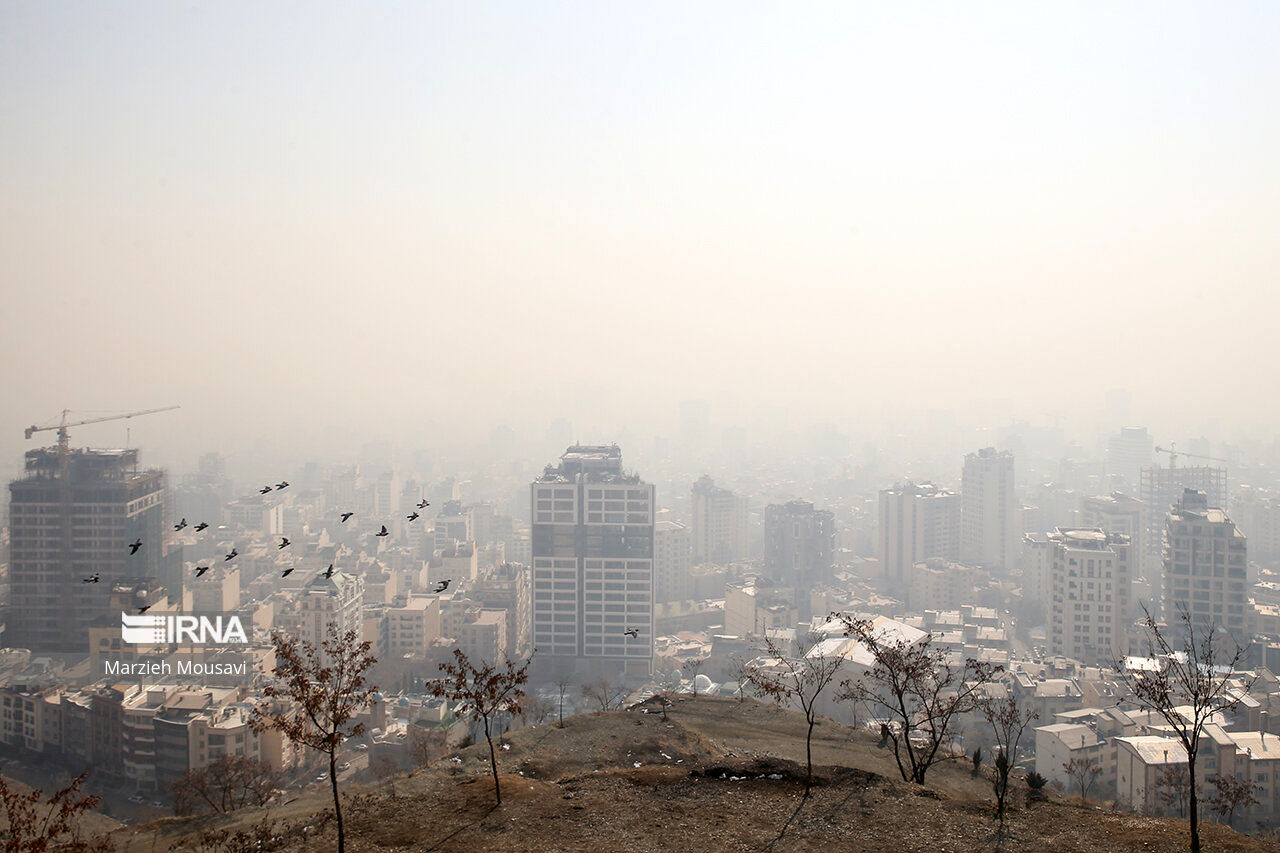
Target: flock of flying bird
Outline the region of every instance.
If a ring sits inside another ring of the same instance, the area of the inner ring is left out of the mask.
[[[258,490],[259,494],[282,490],[291,485],[286,481],[282,481],[274,486],[266,485]],[[416,509],[405,518],[411,522],[417,520],[420,516],[417,510],[424,509],[430,505],[429,501],[423,499],[416,505]],[[438,582],[433,592],[437,594],[447,591],[452,579],[445,579]],[[128,544],[130,557],[135,554],[143,547],[142,538],[138,538],[135,542]],[[83,579],[84,583],[100,583],[100,573],[95,572],[89,577]],[[630,627],[623,632],[627,637],[638,638],[639,628]],[[213,567],[209,566],[196,566],[195,576],[199,578]],[[345,523],[356,514],[349,511],[340,512],[340,523]],[[179,532],[189,526],[185,517],[172,527]],[[288,538],[282,536],[277,549],[282,550],[292,544]],[[234,546],[224,558],[225,563],[238,556],[238,552]],[[198,533],[210,527],[206,522],[200,522],[192,529]],[[383,537],[390,535],[384,523],[374,536]],[[333,562],[322,574],[326,578],[331,578],[335,570]],[[289,567],[282,571],[281,578],[288,577],[296,567]],[[145,613],[151,606],[138,607],[138,613]]]
[[[283,480],[274,486],[266,485],[257,491],[261,495],[273,491],[281,491],[291,484]],[[416,520],[421,516],[417,510],[424,509],[430,505],[429,501],[423,499],[416,505],[416,509],[405,518],[411,522]],[[133,556],[144,546],[140,537],[128,545],[129,555]],[[445,579],[437,582],[434,593],[442,593],[448,589],[452,579]],[[96,584],[101,580],[99,571],[83,579],[83,583]],[[174,532],[181,531],[189,526],[187,520],[184,516],[178,523],[173,525]],[[212,565],[195,567],[195,577],[201,577],[212,568]],[[283,536],[276,549],[283,550],[292,544],[289,538]],[[345,523],[356,514],[350,511],[340,512],[340,522]],[[228,562],[238,556],[238,550],[233,546],[231,551],[225,555],[224,562]],[[196,532],[201,532],[209,527],[209,523],[201,521],[192,528]],[[335,569],[332,562],[322,574],[325,578],[332,578]],[[390,534],[384,523],[374,536],[385,537]],[[282,571],[281,577],[287,577],[297,568],[292,566]],[[138,613],[145,613],[151,606],[138,607]]]

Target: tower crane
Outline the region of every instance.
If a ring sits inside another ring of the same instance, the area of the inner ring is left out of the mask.
[[[64,409],[61,414],[61,423],[51,426],[30,426],[24,429],[25,438],[30,439],[35,433],[56,429],[58,433],[58,440],[57,447],[59,458],[65,460],[69,451],[69,438],[68,429],[72,427],[117,420],[125,420],[144,415],[179,409],[179,405],[163,407],[72,421],[67,420],[72,411]]]
[[[1231,461],[1223,458],[1205,455],[1176,451],[1176,443],[1171,443],[1170,448],[1163,448],[1158,446],[1154,448],[1156,452],[1169,454],[1170,460],[1169,468],[1176,468],[1176,461],[1179,456],[1228,463]]]

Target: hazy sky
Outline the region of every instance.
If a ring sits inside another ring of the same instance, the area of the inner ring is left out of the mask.
[[[137,421],[134,436],[169,457],[271,437],[304,441],[327,426],[402,437],[428,421],[455,432],[568,418],[578,424],[669,424],[681,399],[704,398],[728,418],[770,402],[801,420],[837,421],[945,406],[980,412],[988,400],[1028,413],[1098,411],[1106,388],[1127,387],[1143,416],[1277,423],[1277,229],[1280,213],[1280,4],[542,3],[77,3],[0,1],[0,393],[0,451],[9,465],[26,446],[20,428],[63,409],[121,410],[179,403],[183,411]],[[123,428],[82,432],[88,443],[120,444]]]

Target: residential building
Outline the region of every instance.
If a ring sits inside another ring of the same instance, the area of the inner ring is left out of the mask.
[[[363,578],[337,570],[327,577],[325,572],[319,572],[309,581],[299,597],[299,605],[301,612],[301,637],[320,649],[328,634],[330,624],[334,625],[339,636],[352,629],[362,636],[363,630],[361,611],[363,600]]]
[[[1090,665],[1115,663],[1128,653],[1127,627],[1129,620],[1131,584],[1131,543],[1128,535],[1107,532],[1094,528],[1059,528],[1048,535],[1048,562],[1050,581],[1050,618],[1047,624],[1048,651],[1052,655],[1063,655]]]
[[[1222,509],[1211,506],[1204,491],[1185,489],[1178,503],[1167,516],[1165,535],[1164,586],[1165,618],[1171,621],[1180,608],[1186,608],[1197,621],[1229,630],[1240,644],[1248,643],[1246,627],[1249,583],[1246,538]]]
[[[429,645],[442,636],[442,623],[440,600],[436,595],[411,595],[404,604],[386,609],[386,643],[388,656],[393,659],[408,656],[421,657],[425,654]]]
[[[1111,479],[1113,486],[1136,493],[1140,487],[1142,469],[1152,466],[1154,451],[1154,442],[1146,427],[1123,427],[1117,432],[1111,434],[1108,439],[1106,458],[1107,472]]]
[[[961,495],[961,512],[960,559],[967,564],[978,564],[998,572],[1010,572],[1014,567],[1021,539],[1019,504],[1015,493],[1014,460],[1012,453],[988,447],[966,455],[962,474]]]
[[[885,577],[893,586],[904,587],[913,565],[931,559],[954,560],[958,558],[961,510],[961,496],[955,492],[939,489],[931,483],[906,483],[879,492],[878,544],[881,562]]]
[[[794,500],[784,504],[766,506],[764,521],[765,549],[765,570],[776,585],[793,589],[794,601],[802,621],[811,617],[810,591],[819,585],[831,583],[833,579],[836,532],[834,514],[828,510],[818,510],[808,501]]]
[[[472,589],[471,595],[485,610],[503,610],[506,614],[506,637],[509,653],[514,657],[527,657],[533,652],[530,642],[531,630],[531,572],[527,565],[506,561],[484,572]]]
[[[686,600],[692,598],[692,540],[690,528],[679,522],[668,520],[655,521],[654,538],[655,601],[661,603]]]
[[[1184,467],[1153,467],[1143,469],[1140,497],[1143,503],[1146,532],[1144,539],[1145,556],[1140,565],[1140,573],[1148,577],[1160,577],[1163,569],[1164,555],[1163,551],[1166,517],[1172,507],[1178,503],[1184,491],[1190,489],[1205,492],[1209,507],[1227,507],[1227,472],[1225,468],[1205,466]]]
[[[692,486],[692,559],[694,564],[711,563],[728,563],[743,559],[747,553],[748,500],[723,487],[717,487],[710,476],[704,475]]]
[[[1130,560],[1131,571],[1136,575],[1141,572],[1141,556],[1145,551],[1145,508],[1142,501],[1118,491],[1106,496],[1092,496],[1081,499],[1078,527],[1099,529],[1105,532],[1125,534],[1130,538],[1132,556]]]

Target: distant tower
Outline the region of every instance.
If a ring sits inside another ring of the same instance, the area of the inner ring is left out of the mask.
[[[932,558],[957,560],[960,528],[961,498],[958,493],[939,489],[931,484],[906,483],[879,492],[878,543],[882,568],[885,578],[892,583],[906,585],[913,564]]]
[[[654,486],[623,470],[619,447],[573,445],[532,483],[533,644],[542,658],[561,672],[577,670],[583,677],[601,671],[645,677],[651,672],[654,628]],[[634,638],[625,632],[636,629]]]
[[[112,581],[127,579],[167,580],[164,553],[165,476],[163,470],[138,470],[138,450],[68,450],[65,464],[54,448],[27,451],[24,476],[10,483],[10,567],[11,597],[4,644],[40,652],[88,652],[90,623],[110,615],[108,601]],[[132,556],[128,544],[141,539],[143,544]],[[98,574],[100,583],[83,583],[83,578]]]
[[[1007,451],[999,452],[989,447],[966,455],[962,474],[961,497],[961,560],[1002,572],[1011,570],[1017,560],[1021,535],[1014,484],[1014,456]]]
[[[1107,472],[1117,483],[1113,483],[1113,488],[1122,488],[1130,494],[1137,494],[1140,487],[1142,469],[1152,464],[1154,452],[1154,442],[1146,427],[1124,427],[1109,436],[1107,451]]]
[[[709,476],[704,475],[692,486],[692,557],[694,564],[711,563],[727,563],[742,559],[746,555],[748,506],[746,498],[726,489],[717,486]]]
[[[826,510],[816,510],[812,503],[799,499],[784,504],[766,506],[764,526],[766,556],[764,568],[776,586],[791,587],[794,591],[794,602],[802,620],[811,617],[810,591],[817,586],[828,583],[833,579],[836,536],[834,514]]]

